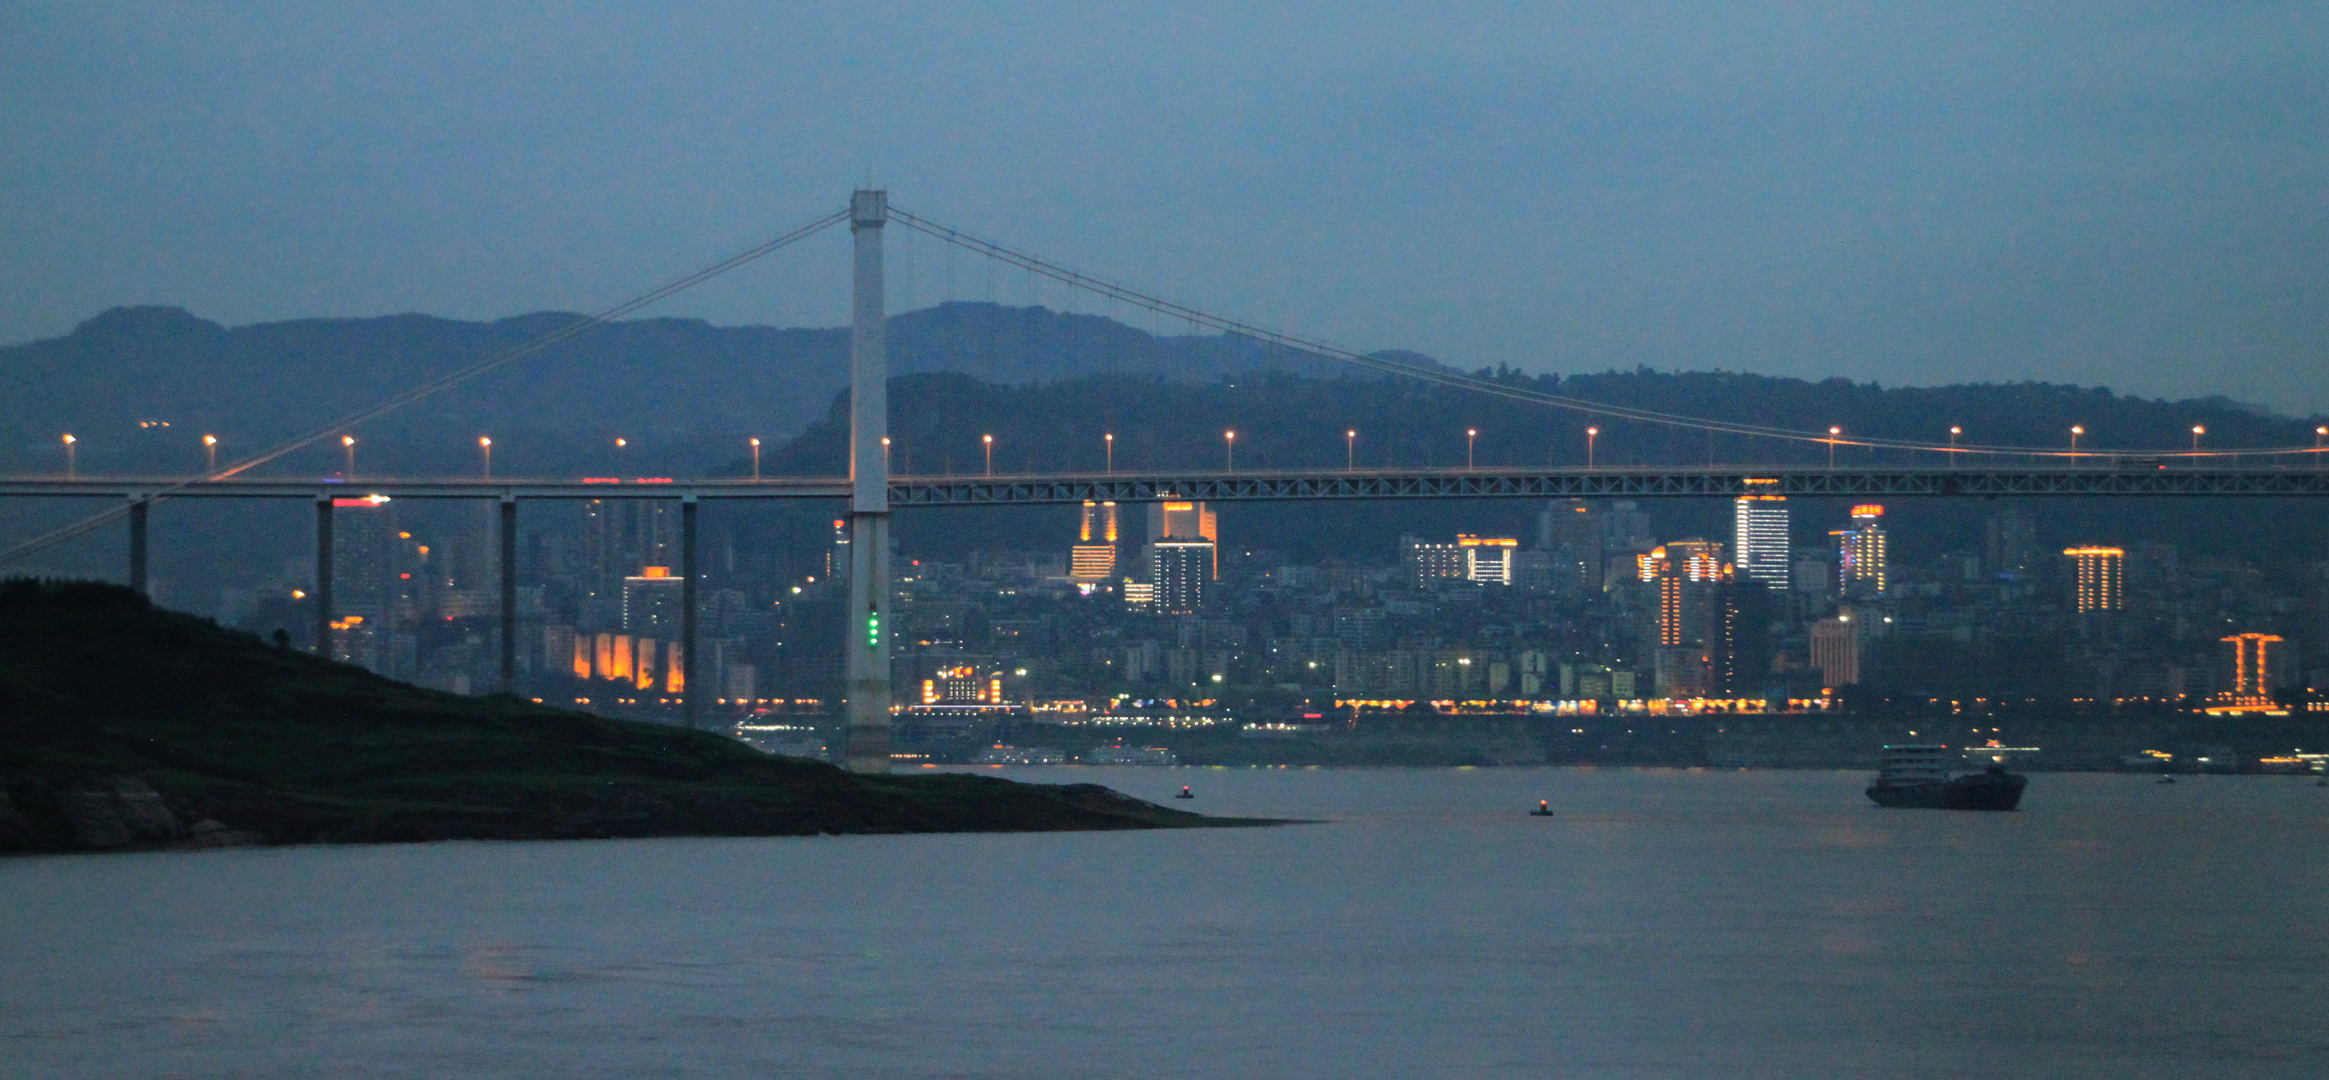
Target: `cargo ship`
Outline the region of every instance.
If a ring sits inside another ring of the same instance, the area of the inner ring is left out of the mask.
[[[1883,807],[2008,811],[2016,809],[2027,782],[2023,776],[2009,772],[2002,764],[1993,764],[1981,772],[1960,774],[1953,766],[1949,747],[1936,744],[1884,746],[1879,775],[1866,791],[1869,798]]]

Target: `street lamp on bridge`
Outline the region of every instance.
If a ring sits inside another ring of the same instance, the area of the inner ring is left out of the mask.
[[[343,476],[344,480],[352,481],[354,477],[354,449],[356,441],[352,435],[343,435],[342,444],[344,449],[346,462]]]
[[[1467,469],[1474,468],[1474,451],[1477,433],[1476,429],[1467,429]]]
[[[1355,429],[1348,429],[1346,433],[1346,471],[1355,471]]]
[[[1225,431],[1226,472],[1234,472],[1234,441],[1236,433],[1232,430]]]
[[[62,434],[62,443],[67,459],[67,478],[77,478],[76,448],[77,438],[70,433]]]
[[[1104,433],[1105,468],[1107,473],[1113,474],[1113,447],[1114,437],[1112,433]]]
[[[760,459],[761,441],[757,436],[749,439],[752,463],[752,478],[756,480],[760,479]]]
[[[2200,441],[2205,432],[2204,426],[2196,425],[2191,429],[2192,437],[2192,450],[2195,455],[2200,451]]]
[[[985,459],[985,476],[989,478],[993,477],[992,462],[992,451],[993,437],[990,433],[982,436]]]
[[[491,467],[492,441],[489,436],[481,435],[478,440],[482,461],[482,475],[484,479],[490,480],[492,476]]]
[[[216,447],[219,441],[215,435],[206,434],[202,437],[206,455],[206,476],[215,474],[217,470],[216,463]]]
[[[2078,453],[2078,440],[2086,432],[2082,425],[2073,425],[2070,429],[2070,447],[2072,456],[2076,457]]]
[[[1589,426],[1586,431],[1588,438],[1588,468],[1594,467],[1595,459],[1595,443],[1599,432],[1597,426]]]
[[[1829,467],[1834,469],[1835,463],[1837,440],[1841,432],[1840,427],[1830,426],[1828,444],[1830,449],[1829,458]]]

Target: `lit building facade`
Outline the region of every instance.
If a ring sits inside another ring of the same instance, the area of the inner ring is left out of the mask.
[[[1817,620],[1811,627],[1809,635],[1810,664],[1821,672],[1823,683],[1830,687],[1855,685],[1860,681],[1861,629],[1855,622],[1852,613],[1848,610],[1834,617]]]
[[[640,575],[623,578],[621,628],[629,633],[676,637],[681,628],[684,582],[664,566],[646,566]]]
[[[1194,614],[1202,607],[1213,570],[1215,546],[1211,540],[1163,540],[1148,544],[1150,584],[1153,588],[1153,608],[1159,614]]]
[[[2125,553],[2121,548],[2090,545],[2066,549],[2063,554],[2073,560],[2076,595],[2076,610],[2080,613],[2120,611],[2124,606],[2123,578]]]
[[[1723,543],[1695,539],[1670,542],[1641,557],[1640,566],[1655,592],[1655,647],[1652,655],[1656,693],[1663,698],[1705,696],[1734,681],[1737,628],[1734,596],[1735,568],[1726,561]]]
[[[1518,547],[1518,539],[1488,538],[1469,535],[1458,535],[1456,545],[1463,561],[1462,577],[1467,581],[1508,585],[1513,584],[1513,556]]]
[[[2232,647],[2232,679],[2228,694],[2235,699],[2261,700],[2267,698],[2271,692],[2281,659],[2279,647],[2284,639],[2278,636],[2260,633],[2242,633],[2220,639]]]
[[[1113,501],[1097,502],[1088,500],[1083,503],[1078,541],[1070,550],[1070,577],[1081,581],[1103,581],[1115,575],[1119,548],[1119,524],[1117,504]]]
[[[1735,567],[1739,578],[1779,590],[1790,588],[1792,557],[1789,508],[1783,495],[1752,495],[1737,498],[1734,509],[1734,537]]]
[[[1851,508],[1852,527],[1831,534],[1837,539],[1839,588],[1847,596],[1881,597],[1886,593],[1889,584],[1887,538],[1881,523],[1884,507],[1874,504],[1861,504]]]
[[[1417,587],[1425,587],[1435,580],[1464,578],[1465,574],[1465,550],[1455,543],[1432,543],[1413,536],[1402,537],[1401,558],[1403,566],[1411,574],[1411,579]]]

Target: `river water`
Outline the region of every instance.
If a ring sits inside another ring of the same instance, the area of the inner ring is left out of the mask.
[[[0,1077],[2113,1077],[2329,1076],[2329,791],[2301,778],[2036,775],[2020,814],[1877,810],[1861,796],[1862,774],[1669,770],[1340,770],[1006,769],[1034,781],[1096,780],[1160,801],[1185,782],[1199,811],[1321,819],[1289,828],[1128,833],[439,844],[0,860]],[[1543,797],[1557,816],[1525,815]]]

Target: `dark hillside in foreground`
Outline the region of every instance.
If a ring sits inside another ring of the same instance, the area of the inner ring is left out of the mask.
[[[1093,785],[1041,786],[959,775],[855,776],[823,763],[770,756],[719,735],[588,716],[507,698],[470,698],[415,688],[156,608],[119,586],[18,580],[0,587],[0,851],[65,851],[137,846],[663,836],[1111,829],[1236,824],[1154,806]]]

